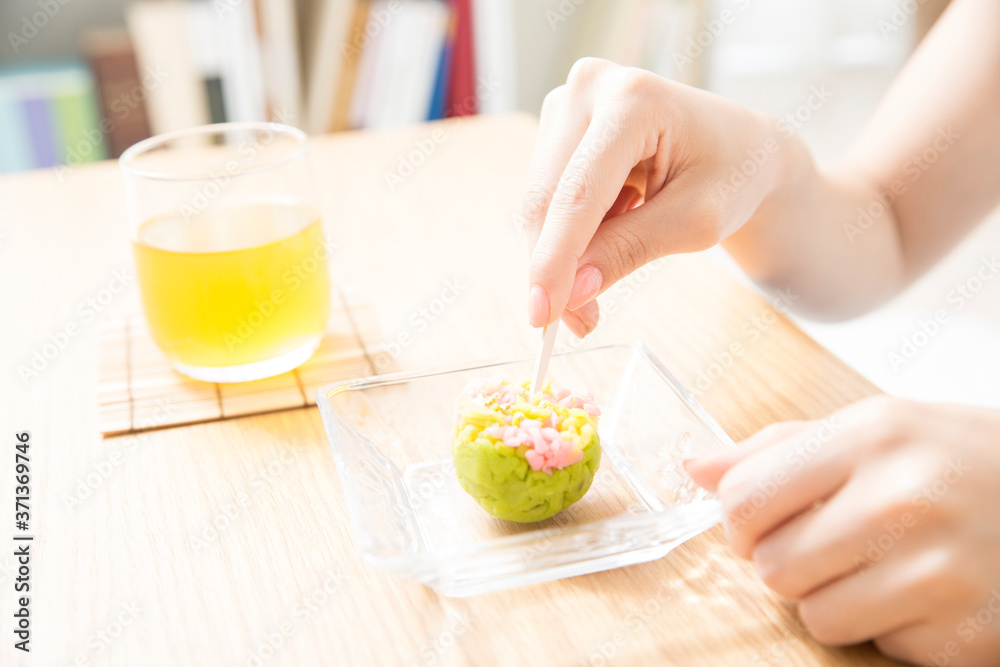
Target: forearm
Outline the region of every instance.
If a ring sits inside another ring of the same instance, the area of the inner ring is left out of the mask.
[[[781,174],[778,185],[765,197],[756,212],[740,230],[722,243],[752,279],[769,288],[791,290],[795,309],[820,319],[836,319],[850,317],[876,306],[897,292],[904,280],[903,258],[894,209],[877,199],[877,184],[863,177],[850,178],[840,174],[819,172],[805,144],[797,136],[782,139],[780,152]]]
[[[956,0],[895,81],[868,127],[839,166],[825,174],[815,168],[802,141],[792,136],[781,144],[782,178],[766,196],[746,226],[724,244],[751,276],[765,284],[787,287],[798,295],[797,305],[812,315],[834,318],[851,316],[878,305],[922,273],[969,231],[1000,199],[1000,3],[993,0]]]

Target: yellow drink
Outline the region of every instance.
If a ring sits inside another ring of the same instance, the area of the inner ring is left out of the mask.
[[[133,246],[146,319],[155,342],[174,363],[190,367],[226,367],[266,361],[317,343],[329,315],[330,287],[326,246],[321,221],[308,206],[279,201],[221,208],[186,218],[175,216],[150,219],[139,227]]]

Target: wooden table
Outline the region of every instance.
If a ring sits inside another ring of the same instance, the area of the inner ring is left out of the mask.
[[[833,651],[810,641],[797,621],[793,605],[769,593],[748,564],[732,557],[717,527],[656,562],[468,599],[446,599],[417,584],[365,567],[356,554],[331,453],[316,409],[303,409],[104,439],[96,431],[95,398],[99,322],[85,319],[86,300],[108,286],[117,269],[131,273],[120,179],[114,162],[64,172],[40,171],[0,179],[0,271],[8,315],[0,332],[2,367],[3,498],[12,497],[13,431],[31,429],[34,479],[33,650],[29,658],[11,648],[12,528],[5,513],[0,546],[0,665],[640,665],[891,664],[868,646]],[[312,156],[329,233],[342,244],[334,263],[335,279],[346,292],[376,305],[383,339],[363,341],[367,347],[396,340],[395,367],[410,370],[487,358],[532,356],[538,335],[526,325],[526,260],[515,222],[536,127],[533,117],[518,116],[460,121],[375,134],[346,134],[315,139]],[[818,417],[877,390],[702,255],[662,260],[603,297],[604,318],[593,343],[641,339],[688,385],[698,387],[705,407],[736,440],[776,420]],[[56,331],[73,321],[80,330],[38,376],[23,382],[16,369]],[[433,151],[393,189],[386,178],[436,129]],[[119,316],[137,306],[133,282],[100,315]],[[430,306],[449,284],[459,295],[443,312]],[[726,357],[735,342],[743,352]]]

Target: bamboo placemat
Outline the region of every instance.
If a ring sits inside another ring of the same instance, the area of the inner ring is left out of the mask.
[[[315,394],[319,387],[334,381],[373,374],[375,367],[364,346],[363,340],[378,340],[376,319],[371,306],[347,299],[338,291],[321,345],[312,358],[293,371],[275,377],[245,383],[219,384],[193,380],[173,370],[150,336],[143,315],[135,314],[106,322],[102,325],[98,379],[99,429],[105,436],[304,407],[315,404]]]

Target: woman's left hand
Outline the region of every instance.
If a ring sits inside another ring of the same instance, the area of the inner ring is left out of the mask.
[[[799,599],[801,620],[814,637],[825,644],[844,645],[872,639],[889,656],[925,665],[1000,665],[1000,410],[924,404],[881,396],[850,406],[821,421],[781,423],[765,428],[737,448],[686,462],[694,481],[719,494],[726,512],[725,528],[735,553],[752,561],[766,584],[783,596]]]

